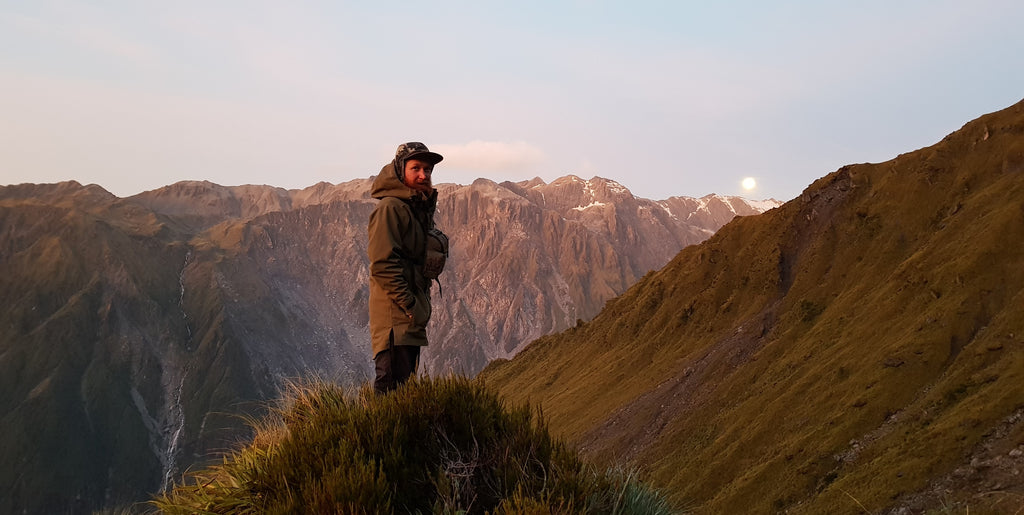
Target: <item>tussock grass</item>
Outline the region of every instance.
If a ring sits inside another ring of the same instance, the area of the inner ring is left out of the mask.
[[[257,425],[253,442],[226,456],[221,464],[192,474],[182,483],[153,501],[153,505],[165,513],[436,513],[608,513],[673,513],[663,497],[640,482],[634,472],[611,470],[598,473],[566,445],[550,436],[542,415],[526,405],[511,407],[480,382],[460,377],[414,380],[388,395],[378,396],[366,387],[354,392],[326,382],[292,386],[279,408]]]

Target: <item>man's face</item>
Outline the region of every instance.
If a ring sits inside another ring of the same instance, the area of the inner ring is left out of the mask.
[[[416,159],[410,159],[405,162],[404,179],[403,181],[405,185],[415,190],[430,193],[432,189],[431,180],[431,176],[433,168],[433,164]]]

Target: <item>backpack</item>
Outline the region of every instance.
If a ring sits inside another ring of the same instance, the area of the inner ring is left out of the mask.
[[[442,231],[436,228],[431,228],[426,233],[426,254],[423,266],[423,276],[429,280],[437,280],[444,268],[449,252],[449,239]]]

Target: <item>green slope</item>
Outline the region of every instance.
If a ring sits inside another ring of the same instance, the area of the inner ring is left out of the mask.
[[[935,145],[883,163],[847,166],[814,183],[798,198],[763,215],[736,219],[705,243],[685,249],[671,263],[614,300],[590,323],[535,342],[512,361],[492,364],[481,376],[510,399],[541,404],[555,431],[567,436],[596,458],[640,464],[677,499],[708,513],[788,511],[796,513],[859,513],[899,506],[917,509],[959,505],[1012,513],[1024,500],[1021,457],[1006,454],[1024,444],[1024,124],[1024,103],[978,119]]]

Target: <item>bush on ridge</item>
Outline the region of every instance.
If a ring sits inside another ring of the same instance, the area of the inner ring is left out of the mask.
[[[440,513],[669,513],[673,512],[660,495],[639,482],[635,474],[614,470],[598,473],[565,444],[551,437],[541,414],[527,406],[507,407],[504,401],[478,381],[454,376],[445,378],[413,380],[387,395],[376,395],[369,386],[352,392],[324,381],[292,386],[278,408],[256,426],[256,435],[250,444],[225,456],[222,463],[191,475],[190,480],[153,500],[152,504],[165,513]]]

